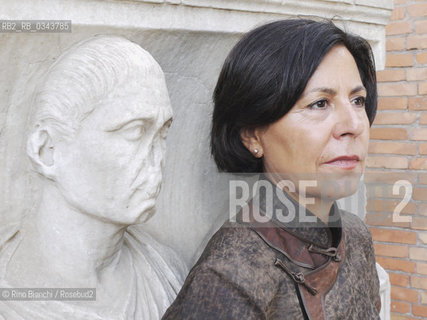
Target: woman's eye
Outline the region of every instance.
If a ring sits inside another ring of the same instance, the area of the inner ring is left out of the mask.
[[[313,103],[308,106],[308,108],[313,109],[325,109],[327,107],[328,101],[325,99],[321,100],[320,100]]]
[[[366,98],[361,96],[360,97],[356,97],[358,98],[353,99],[353,103],[358,106],[363,106],[364,108],[365,104]]]

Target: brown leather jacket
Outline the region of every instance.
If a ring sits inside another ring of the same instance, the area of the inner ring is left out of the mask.
[[[249,215],[249,223],[241,214],[237,222],[227,223],[212,237],[196,265],[192,269],[175,301],[164,315],[163,320],[178,319],[213,319],[217,320],[232,319],[317,319],[379,319],[380,298],[379,293],[379,285],[371,236],[369,230],[357,216],[341,210],[334,204],[330,214],[336,218],[333,225],[326,226],[320,222],[316,224],[300,222],[281,223],[274,216],[269,222],[261,223],[254,222],[253,213],[258,207],[253,208]],[[275,198],[273,208],[288,209]],[[296,217],[300,216],[296,205]]]

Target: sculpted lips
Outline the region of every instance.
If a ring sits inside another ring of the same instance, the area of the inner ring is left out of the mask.
[[[360,163],[360,159],[358,156],[354,155],[349,155],[351,156],[341,156],[333,159],[327,162],[325,162],[326,165],[338,167],[343,169],[347,169],[349,170],[354,168]]]

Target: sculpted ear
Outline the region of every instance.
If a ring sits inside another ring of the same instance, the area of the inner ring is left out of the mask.
[[[243,128],[240,132],[241,141],[250,152],[257,158],[261,158],[263,155],[263,151],[259,135],[260,134],[260,130],[255,128],[256,129],[250,128]]]
[[[27,142],[27,154],[29,157],[35,170],[42,175],[48,178],[53,180],[54,160],[54,147],[53,143],[52,136],[48,129],[43,128],[39,128],[30,135]]]

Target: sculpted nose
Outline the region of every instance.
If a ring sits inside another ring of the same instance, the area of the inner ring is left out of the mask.
[[[162,141],[161,137],[157,136],[155,136],[152,142],[151,149],[148,156],[149,160],[148,163],[151,170],[156,171],[161,171],[161,169],[163,161],[163,147],[164,141]]]

